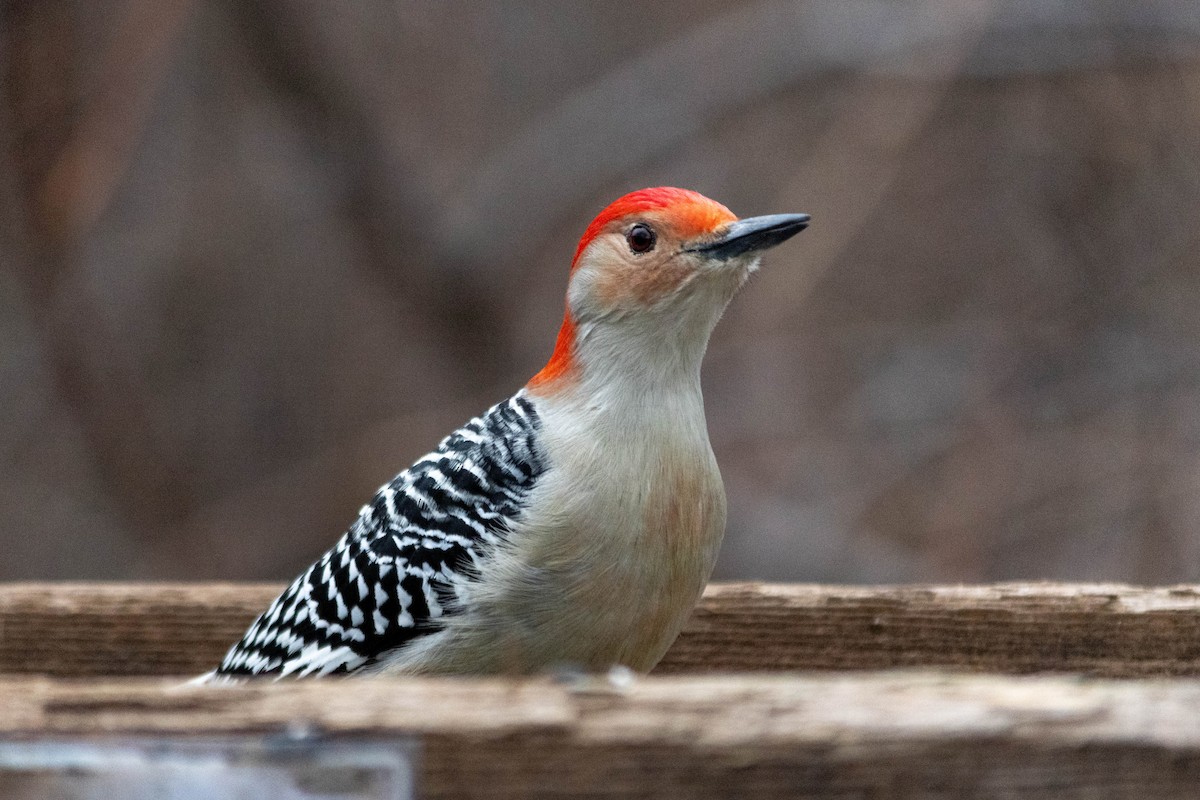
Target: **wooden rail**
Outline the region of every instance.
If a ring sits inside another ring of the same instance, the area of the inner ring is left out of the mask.
[[[898,667],[939,667],[958,671],[1014,673],[1077,672],[1100,677],[1181,676],[1200,675],[1200,591],[1194,586],[1148,589],[1119,585],[1012,584],[971,587],[856,587],[729,583],[711,585],[694,617],[656,672],[665,675],[736,671],[871,670]],[[56,677],[189,675],[209,670],[281,588],[277,585],[197,584],[14,584],[0,586],[0,674],[42,674]]]
[[[178,678],[208,670],[280,589],[277,585],[100,585],[25,584],[0,586],[0,741],[86,737],[239,735],[275,737],[296,730],[339,740],[415,740],[420,796],[433,798],[516,797],[809,798],[887,797],[897,800],[1194,798],[1200,795],[1200,594],[1192,587],[1148,589],[1112,585],[1011,584],[975,587],[839,587],[754,584],[715,584],[656,674],[625,687],[606,681],[394,679],[258,682],[232,687],[184,687]],[[0,796],[16,786],[29,777],[0,769]],[[1015,673],[1082,673],[1091,677]]]
[[[67,682],[35,678],[0,680],[0,738],[125,735],[182,736],[252,732],[273,735],[302,726],[328,739],[415,737],[420,744],[416,768],[421,798],[614,797],[697,798],[823,798],[884,797],[894,800],[984,798],[1136,800],[1197,797],[1200,778],[1200,681],[1116,681],[1054,677],[975,676],[904,672],[796,676],[747,675],[645,678],[620,691],[597,686],[578,688],[543,681],[392,679],[259,683],[236,687],[185,688],[148,681]]]

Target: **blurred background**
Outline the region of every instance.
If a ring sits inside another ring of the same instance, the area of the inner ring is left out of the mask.
[[[0,578],[288,579],[331,545],[373,490],[458,425],[519,387],[548,357],[560,319],[568,263],[583,226],[606,203],[627,190],[664,183],[702,190],[742,215],[803,211],[815,216],[810,230],[773,252],[712,339],[704,377],[710,429],[730,497],[730,521],[718,577],[849,582],[956,581],[1043,578],[1168,582],[1200,580],[1200,9],[1194,0],[1139,2],[972,0],[832,0],[627,4],[134,0],[6,0],[0,17]]]

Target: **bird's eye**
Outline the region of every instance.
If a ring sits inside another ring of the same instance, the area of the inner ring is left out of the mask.
[[[647,225],[642,223],[637,223],[627,232],[627,242],[632,252],[637,253],[644,253],[653,249],[656,242],[656,235],[652,228]]]

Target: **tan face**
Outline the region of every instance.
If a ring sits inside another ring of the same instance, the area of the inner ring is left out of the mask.
[[[740,220],[722,205],[693,191],[668,186],[633,191],[608,205],[585,230],[574,256],[567,294],[567,308],[551,359],[528,385],[539,392],[573,384],[581,376],[581,359],[588,354],[610,372],[633,360],[652,366],[660,374],[664,365],[698,364],[712,330],[726,305],[758,263],[758,253],[791,237],[808,225],[807,214],[771,215]]]
[[[674,210],[663,209],[636,214],[612,221],[592,241],[580,258],[577,268],[587,280],[589,300],[598,309],[621,312],[653,307],[686,291],[689,284],[713,272],[713,266],[703,256],[687,251],[688,247],[716,236],[735,217],[727,212],[698,215],[682,215]]]

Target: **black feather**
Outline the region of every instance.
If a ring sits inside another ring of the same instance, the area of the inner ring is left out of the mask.
[[[533,404],[523,391],[447,436],[436,449],[382,487],[337,544],[290,585],[251,626],[242,640],[228,652],[216,673],[225,676],[266,675],[318,675],[352,671],[413,639],[439,629],[441,620],[456,612],[459,586],[503,539],[522,511],[525,498],[545,468],[538,446],[539,417]]]

